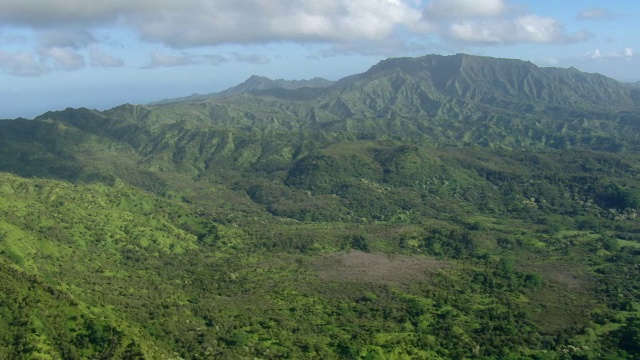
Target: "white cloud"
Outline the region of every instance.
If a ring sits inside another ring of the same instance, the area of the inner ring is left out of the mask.
[[[169,67],[184,66],[191,65],[199,63],[198,59],[191,55],[174,55],[163,53],[159,51],[154,51],[149,54],[149,60],[143,68],[149,69],[150,68]]]
[[[173,9],[178,8],[179,2],[168,0],[161,1],[143,0],[122,0],[100,1],[66,0],[50,0],[46,1],[32,0],[3,0],[0,4],[0,20],[6,24],[23,25],[42,28],[71,25],[90,25],[110,23],[122,16],[130,14],[142,14],[157,5],[160,10],[173,3]]]
[[[617,58],[633,58],[633,48],[626,48],[620,51],[613,51],[603,52],[599,49],[596,49],[592,52],[587,53],[585,57],[592,59],[601,59],[610,58],[608,59]]]
[[[482,19],[463,20],[450,24],[449,28],[445,35],[452,39],[465,42],[491,44],[537,43],[565,43],[585,40],[591,36],[587,33],[582,32],[571,35],[567,34],[562,24],[555,19],[548,17],[543,17],[536,15],[525,15],[512,18]]]
[[[194,11],[184,12],[168,12],[156,18],[149,18],[135,24],[144,39],[158,41],[174,47],[179,47],[228,43],[256,43],[276,41],[314,42],[335,41],[358,39],[382,39],[392,34],[399,25],[413,26],[421,21],[420,12],[401,1],[383,0],[334,0],[322,1],[308,0],[302,1],[280,0],[275,1],[247,0],[239,0],[232,3],[208,2],[204,7],[199,0],[195,5],[198,9]],[[188,28],[182,25],[189,22]]]
[[[503,0],[431,0],[427,5],[424,11],[424,17],[433,24],[437,34],[444,39],[471,44],[485,45],[498,44],[543,43],[564,43],[582,41],[589,38],[590,34],[583,32],[572,34],[568,33],[562,23],[555,18],[533,14],[525,7],[511,4]]]
[[[577,18],[581,20],[613,20],[614,17],[608,10],[600,8],[593,8],[582,11],[578,14]]]
[[[444,19],[478,17],[496,17],[501,15],[508,9],[503,0],[484,0],[480,1],[474,0],[432,0],[427,6],[424,12],[425,17],[429,19]]]
[[[9,74],[17,76],[40,76],[47,72],[47,69],[35,59],[33,55],[27,52],[19,52],[13,53],[0,51],[0,69]]]
[[[124,61],[111,55],[102,52],[101,48],[97,44],[93,44],[90,48],[90,52],[89,57],[91,61],[92,66],[99,67],[120,67],[124,65]]]
[[[51,59],[57,69],[70,70],[74,70],[82,68],[85,66],[85,61],[83,57],[71,49],[70,48],[56,47],[52,47],[48,48],[41,48],[39,51],[40,56],[47,59]]]
[[[594,51],[588,54],[588,57],[594,59],[601,58],[602,56],[600,49],[595,49]]]
[[[118,0],[91,2],[83,0],[3,0],[0,4],[0,22],[39,28],[51,26],[89,26],[124,25],[133,29],[144,39],[178,48],[227,43],[253,43],[275,41],[333,41],[349,39],[382,39],[395,32],[397,26],[419,27],[422,20],[420,11],[411,0],[273,0],[269,1],[257,0],[216,1],[212,0]]]
[[[198,55],[172,54],[167,48],[183,50],[228,44],[249,44],[291,42],[321,44],[326,50],[323,56],[351,53],[395,55],[408,53],[417,48],[428,49],[428,43],[442,45],[465,43],[472,45],[532,43],[563,43],[585,40],[590,36],[586,33],[569,34],[558,20],[526,12],[527,8],[512,4],[509,0],[232,0],[120,0],[100,1],[72,0],[1,0],[0,5],[0,24],[38,32],[39,53],[45,58],[52,59],[58,68],[81,68],[81,50],[88,50],[90,62],[95,66],[122,66],[121,60],[92,48],[101,42],[92,33],[113,30],[131,32],[144,41],[165,46],[164,50],[150,54],[145,68],[168,66],[182,66],[201,63],[218,64],[229,61],[265,64],[271,59],[250,54],[231,54],[225,57]]]

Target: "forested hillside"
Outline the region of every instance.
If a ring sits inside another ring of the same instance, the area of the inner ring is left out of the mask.
[[[154,105],[123,105],[104,112],[79,108],[45,113],[36,119],[0,120],[0,358],[76,359],[87,358],[214,358],[429,359],[470,358],[499,359],[634,359],[640,357],[640,131],[640,94],[634,86],[574,69],[540,68],[528,62],[462,55],[388,59],[366,71],[334,82],[322,80],[287,82],[255,77],[222,93],[162,101]]]

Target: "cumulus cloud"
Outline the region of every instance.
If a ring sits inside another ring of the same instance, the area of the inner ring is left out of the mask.
[[[135,24],[142,37],[148,40],[161,42],[176,48],[182,47],[228,43],[256,43],[278,41],[311,42],[336,41],[359,39],[382,39],[392,34],[398,25],[415,26],[421,21],[420,12],[400,0],[332,0],[322,1],[308,0],[302,1],[280,0],[269,1],[253,0],[240,0],[233,2],[203,2],[193,0],[194,11],[182,12],[166,12],[157,17],[149,18]],[[189,22],[188,28],[182,25]]]
[[[70,70],[74,70],[82,68],[85,66],[85,62],[84,57],[77,53],[73,50],[69,48],[57,47],[51,47],[49,48],[43,48],[39,50],[40,56],[46,59],[49,59],[53,61],[54,65],[57,69]]]
[[[154,6],[154,3],[158,3],[158,7],[173,3],[169,0],[155,2],[150,0],[122,0],[100,1],[66,0],[50,0],[46,1],[32,0],[3,0],[0,4],[0,21],[6,24],[23,25],[39,28],[46,28],[73,25],[84,25],[105,24],[115,21],[121,16],[129,14],[142,14]],[[178,2],[173,2],[177,6]]]
[[[424,16],[429,19],[465,18],[474,17],[494,17],[502,15],[507,9],[507,7],[503,0],[485,0],[481,1],[473,0],[432,0],[427,6],[424,12]]]
[[[624,48],[626,49],[615,51],[610,51],[604,52],[599,49],[596,49],[592,52],[587,53],[585,57],[592,59],[603,59],[610,58],[608,59],[617,58],[628,58],[628,59],[633,57],[633,48]]]
[[[590,8],[592,9],[587,9],[583,11],[578,14],[577,18],[581,20],[613,20],[614,17],[608,10],[600,8]]]
[[[484,19],[461,21],[452,23],[444,35],[452,39],[466,42],[492,44],[535,43],[565,43],[581,41],[588,39],[591,35],[585,32],[581,32],[574,34],[568,34],[561,23],[555,19],[547,17],[543,17],[535,15],[525,15],[512,18],[508,18],[492,19],[488,20]]]
[[[438,35],[446,39],[464,43],[485,45],[496,44],[539,43],[566,43],[587,40],[591,35],[586,32],[568,33],[563,24],[556,19],[551,17],[541,16],[528,12],[526,7],[520,7],[509,4],[503,0],[486,0],[482,1],[470,0],[431,0],[427,5],[424,11],[424,17],[433,23],[437,30]]]
[[[6,73],[19,76],[40,76],[55,70],[76,70],[85,67],[85,59],[81,52],[94,41],[93,37],[87,31],[44,31],[36,34],[36,43],[31,51],[6,52],[2,52],[2,63],[0,66]],[[23,47],[26,41],[18,41]]]
[[[147,63],[143,68],[151,69],[149,68],[170,67],[185,66],[199,63],[196,57],[189,55],[174,55],[163,53],[159,51],[154,51],[149,54],[149,59]]]
[[[420,11],[411,0],[297,0],[247,0],[225,1],[199,0],[119,0],[92,2],[81,0],[5,0],[0,3],[0,22],[37,27],[78,25],[82,26],[119,24],[132,28],[144,39],[178,48],[227,43],[250,43],[270,41],[332,41],[348,39],[381,39],[393,33],[398,26],[419,27],[422,20]]]
[[[226,57],[198,55],[171,54],[170,50],[186,50],[226,44],[251,44],[281,42],[317,43],[328,49],[322,56],[345,53],[397,55],[415,47],[416,43],[428,39],[434,44],[463,42],[469,44],[563,43],[588,39],[587,32],[570,34],[558,20],[534,14],[505,0],[233,0],[120,0],[100,1],[72,0],[1,0],[0,5],[0,23],[34,30],[39,34],[39,54],[61,68],[70,69],[83,67],[80,53],[89,51],[88,59],[93,66],[121,67],[123,61],[92,47],[101,42],[92,35],[92,31],[116,29],[130,31],[144,41],[164,46],[163,51],[151,53],[145,67],[183,66],[201,63],[218,64],[229,61],[263,64],[270,62],[269,58],[248,54],[232,54]]]
[[[9,74],[17,76],[40,76],[47,72],[47,69],[35,59],[33,55],[27,52],[17,52],[15,53],[0,51],[0,69]]]
[[[124,61],[123,60],[108,54],[104,53],[97,44],[93,44],[90,48],[90,52],[89,57],[91,61],[92,66],[99,67],[120,67],[124,65]]]

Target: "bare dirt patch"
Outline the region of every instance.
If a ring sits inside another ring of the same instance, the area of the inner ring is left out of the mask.
[[[530,310],[533,320],[545,329],[552,331],[583,324],[588,317],[589,312],[593,309],[595,300],[589,294],[588,288],[593,286],[595,279],[587,273],[585,269],[575,264],[567,263],[550,262],[544,263],[523,264],[520,268],[525,271],[538,273],[548,282],[547,286],[528,295],[536,306]]]
[[[447,266],[447,262],[421,256],[375,254],[352,250],[344,253],[337,253],[321,256],[312,263],[312,269],[316,271],[320,279],[328,281],[363,282],[379,284],[405,284],[423,281],[433,272]]]
[[[555,263],[540,263],[536,264],[527,264],[522,266],[523,270],[533,271],[540,274],[544,279],[560,285],[570,290],[576,290],[583,289],[592,284],[593,280],[592,278],[584,273],[584,270],[571,264]]]

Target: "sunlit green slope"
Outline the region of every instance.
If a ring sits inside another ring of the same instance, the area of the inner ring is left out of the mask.
[[[223,358],[418,359],[479,358],[558,359],[637,358],[640,275],[640,176],[638,92],[628,85],[573,69],[544,69],[522,61],[457,55],[385,60],[366,72],[320,86],[289,89],[260,78],[219,95],[147,106],[123,105],[107,111],[75,109],[46,113],[33,120],[0,120],[0,358],[68,359],[99,358]]]

